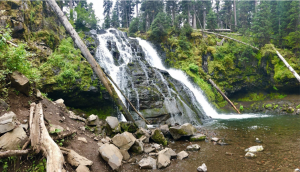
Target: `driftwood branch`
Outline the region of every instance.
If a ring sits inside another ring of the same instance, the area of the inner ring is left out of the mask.
[[[23,146],[21,150],[25,150],[31,141],[30,136]]]
[[[127,97],[118,86],[108,74],[104,72],[106,75],[116,87],[121,93],[125,98],[134,110],[147,124],[151,124],[136,110],[136,109],[132,104],[130,101]]]
[[[227,97],[218,87],[210,78],[209,81],[217,90],[224,98],[240,115],[240,113],[239,111],[235,106]]]
[[[29,118],[30,124],[30,133],[31,143],[32,147],[35,152],[35,153],[39,153],[41,151],[46,155],[47,159],[47,172],[61,172],[63,169],[64,158],[62,153],[57,144],[53,141],[48,132],[44,122],[43,112],[42,105],[41,103],[37,104],[33,103],[31,104],[30,113],[30,120]]]
[[[272,46],[273,48],[276,52],[279,57],[283,62],[286,66],[291,72],[300,83],[300,77],[296,72],[289,64],[280,53],[276,50],[274,46]]]
[[[91,67],[105,87],[109,94],[113,100],[118,106],[119,110],[122,112],[128,122],[129,121],[135,122],[133,118],[114,89],[112,85],[107,78],[102,70],[99,65],[91,54],[90,52],[79,36],[78,34],[68,20],[60,8],[57,4],[55,0],[46,0],[52,9],[56,14],[60,21],[63,25],[66,30],[72,38],[74,42],[78,47],[81,51],[83,55],[89,63]]]
[[[13,156],[20,156],[30,154],[28,153],[32,150],[30,149],[26,149],[28,150],[11,150],[0,152],[0,159]]]

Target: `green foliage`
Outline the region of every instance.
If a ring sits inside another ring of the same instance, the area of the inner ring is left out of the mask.
[[[92,3],[88,4],[87,3],[86,1],[81,1],[75,8],[75,10],[77,14],[77,18],[75,22],[76,29],[77,31],[81,30],[86,31],[90,29],[97,29],[97,24],[98,20],[93,9],[93,5]]]
[[[244,109],[243,105],[240,105],[239,109],[241,112],[245,110]]]
[[[300,104],[297,106],[296,107],[298,110],[300,108]]]
[[[79,49],[74,48],[72,39],[70,37],[62,40],[57,50],[49,56],[47,61],[41,65],[39,69],[40,69],[42,74],[48,78],[44,82],[44,84],[57,84],[56,86],[63,90],[68,91],[73,84],[79,84],[81,89],[85,90],[89,88],[92,82],[91,78],[92,74],[92,70],[87,63],[83,58]],[[54,74],[54,70],[58,71],[59,73]],[[79,82],[79,78],[81,81]]]
[[[215,13],[211,10],[210,10],[207,16],[207,28],[210,29],[215,29],[217,26],[217,18]]]
[[[245,97],[237,99],[239,100],[237,101],[259,101],[263,100],[268,96],[263,95],[265,94],[259,93],[248,93],[250,94],[246,94]]]
[[[168,29],[170,28],[171,20],[170,22],[170,17],[166,15],[166,13],[161,12],[159,13],[158,13],[150,27],[151,31],[150,38],[154,40],[158,41],[162,38],[166,36],[168,33]]]
[[[139,29],[139,18],[134,18],[130,24],[129,29],[129,36],[134,36],[134,35]]]
[[[193,63],[189,65],[190,72],[191,71],[194,73],[198,73],[199,67]]]

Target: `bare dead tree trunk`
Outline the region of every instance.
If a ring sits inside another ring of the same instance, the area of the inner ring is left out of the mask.
[[[273,48],[276,52],[279,57],[283,62],[286,66],[291,72],[300,83],[300,77],[296,72],[289,64],[280,53],[276,50],[274,46],[273,47]]]
[[[196,29],[197,28],[196,23],[196,17],[195,4],[193,4],[193,12],[194,10],[193,19],[193,28]]]
[[[237,23],[236,10],[236,0],[234,0],[234,13],[235,27],[235,31],[237,28]]]
[[[240,115],[240,113],[239,111],[235,106],[227,97],[218,87],[210,78],[209,81],[217,90],[224,98]]]
[[[205,31],[206,19],[206,12],[204,8],[203,13],[203,28]]]
[[[42,104],[40,103],[36,105],[35,103],[32,103],[30,109],[30,118],[29,120],[31,144],[33,149],[35,153],[39,153],[41,149],[42,151],[46,156],[47,158],[47,172],[60,172],[63,170],[64,158],[62,153],[60,149],[57,144],[53,141],[48,132],[44,122],[44,117],[43,113]]]
[[[136,3],[136,15],[137,13],[136,17],[138,17],[138,2],[137,4],[138,0],[137,0]]]
[[[66,17],[60,9],[55,1],[56,0],[47,0],[52,9],[57,15],[59,19],[65,28],[72,38],[74,42],[79,48],[84,56],[87,60],[96,74],[107,90],[113,100],[118,106],[119,110],[122,112],[125,117],[127,121],[131,121],[134,122],[134,120],[120,98],[107,78],[103,72],[101,68],[89,51],[86,46],[81,39],[78,34],[74,29],[72,25],[71,25]]]

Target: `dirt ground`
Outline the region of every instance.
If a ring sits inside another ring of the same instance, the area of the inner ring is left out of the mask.
[[[52,102],[47,99],[40,100],[34,96],[28,97],[21,93],[17,94],[13,89],[10,89],[8,98],[6,102],[9,106],[8,111],[13,111],[17,116],[18,121],[22,123],[28,123],[29,119],[30,103],[34,102],[37,103],[41,102],[43,106],[44,117],[48,123],[46,121],[46,126],[47,128],[54,124],[60,126],[64,128],[64,132],[68,132],[67,129],[71,131],[75,130],[77,134],[64,139],[63,146],[76,152],[94,162],[92,166],[91,166],[90,170],[95,172],[98,171],[104,172],[111,171],[110,168],[100,155],[98,151],[98,147],[96,139],[94,141],[95,134],[88,130],[83,131],[78,128],[84,127],[86,123],[69,118],[69,112],[65,105],[61,104],[56,104]],[[8,166],[7,171],[15,172],[16,171],[39,171],[37,165],[42,162],[43,156],[42,154],[37,155],[33,155],[29,154],[29,155],[21,157],[14,158],[8,162]],[[71,167],[69,164],[65,163],[65,169],[68,171],[75,171],[75,168]],[[83,142],[78,140],[77,141],[78,137],[85,137],[88,143]],[[7,112],[3,107],[0,107],[0,116]],[[6,165],[0,161],[0,171],[4,171],[3,167]],[[28,129],[26,132],[29,137]],[[97,137],[100,139],[100,136]]]

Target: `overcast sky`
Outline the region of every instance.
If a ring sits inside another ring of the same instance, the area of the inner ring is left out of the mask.
[[[103,16],[103,11],[104,13],[103,8],[103,0],[87,0],[88,3],[91,3],[92,1],[95,12],[96,16],[100,19],[100,25],[102,25],[104,17]]]

